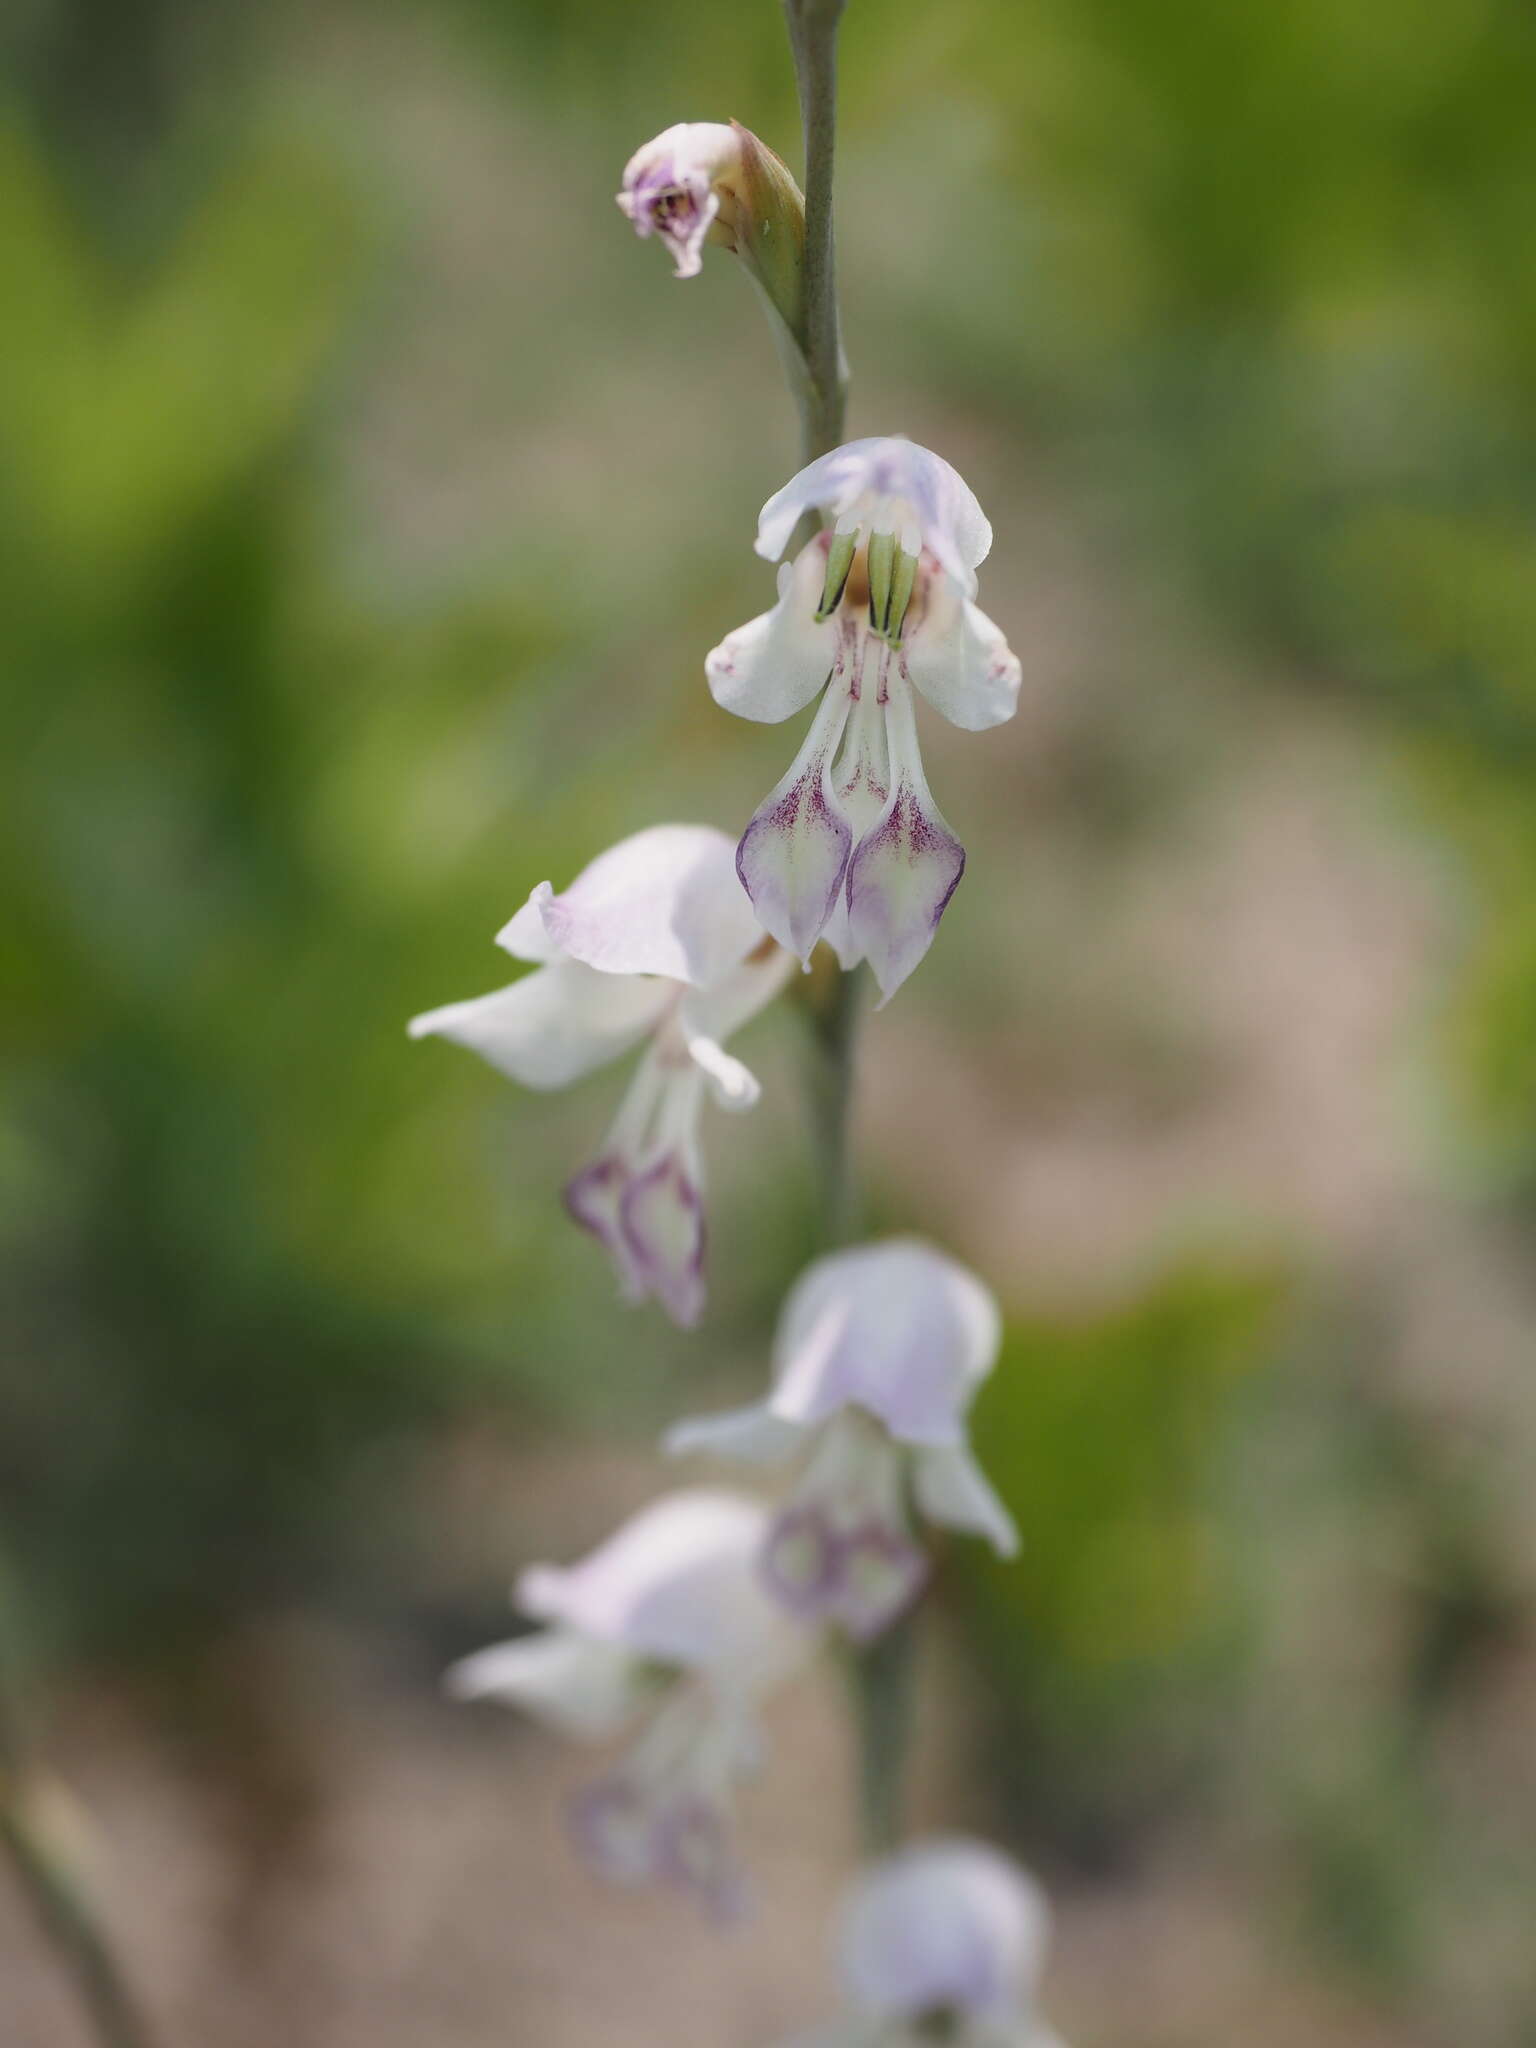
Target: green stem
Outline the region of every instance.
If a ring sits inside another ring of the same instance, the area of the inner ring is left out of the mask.
[[[26,1762],[20,1730],[21,1716],[13,1698],[0,1687],[0,1842],[36,1917],[74,1985],[101,2048],[149,2048],[150,2037],[136,2009],[108,1939],[72,1869],[67,1849],[59,1841],[49,1813],[49,1787]]]
[[[802,420],[803,460],[807,463],[843,442],[848,378],[841,342],[836,280],[833,204],[836,116],[836,45],[845,0],[783,0],[798,81],[805,145],[804,377],[790,378]],[[858,1230],[859,1206],[848,1151],[857,1028],[864,972],[841,973],[824,948],[805,987],[804,1002],[813,1037],[807,1092],[820,1151],[824,1243],[844,1245]],[[914,1682],[914,1624],[907,1616],[852,1662],[851,1677],[858,1726],[861,1834],[866,1855],[887,1854],[901,1837],[904,1765],[909,1742]]]
[[[797,78],[805,144],[805,253],[803,341],[807,381],[795,394],[801,410],[804,461],[809,462],[843,441],[848,375],[840,338],[833,223],[833,182],[835,154],[837,37],[845,0],[783,0]]]

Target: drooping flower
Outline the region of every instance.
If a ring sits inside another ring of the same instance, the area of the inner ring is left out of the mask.
[[[622,1757],[578,1798],[571,1816],[577,1843],[599,1873],[625,1885],[655,1881],[681,1886],[716,1913],[729,1914],[741,1900],[741,1876],[730,1833],[736,1786],[760,1759],[757,1713],[764,1696],[794,1671],[814,1641],[762,1588],[757,1566],[767,1519],[762,1505],[736,1493],[701,1489],[673,1492],[640,1511],[582,1561],[570,1567],[534,1566],[521,1573],[515,1604],[543,1629],[480,1652],[451,1667],[446,1683],[458,1698],[496,1698],[579,1740],[603,1743],[629,1731],[635,1737]]]
[[[668,1449],[770,1464],[801,1455],[802,1469],[768,1532],[762,1563],[768,1585],[796,1613],[837,1624],[858,1641],[874,1638],[912,1602],[927,1579],[927,1558],[912,1535],[908,1497],[929,1521],[986,1537],[1005,1556],[1018,1548],[1012,1519],[986,1480],[969,1448],[965,1418],[978,1385],[994,1364],[1000,1344],[999,1312],[987,1289],[965,1268],[918,1240],[898,1239],[824,1256],[803,1274],[784,1303],[775,1340],[774,1385],[763,1405],[679,1424],[667,1436]]]
[[[726,836],[706,826],[662,825],[640,832],[599,856],[559,895],[544,881],[498,936],[498,945],[537,970],[495,993],[439,1008],[411,1020],[411,1036],[440,1035],[470,1048],[511,1078],[538,1090],[562,1088],[647,1040],[639,1066],[597,1158],[569,1183],[565,1198],[572,1217],[606,1246],[629,1299],[654,1295],[678,1323],[691,1326],[703,1308],[705,1234],[700,1120],[706,1092],[728,1110],[748,1110],[759,1098],[758,1082],[721,1042],[771,1000],[790,970],[787,956],[761,931],[740,889]]]
[[[1048,1911],[1038,1886],[1014,1861],[985,1844],[962,1838],[944,1838],[914,1845],[866,1871],[849,1892],[842,1914],[839,1947],[840,1972],[849,2012],[845,2020],[799,2041],[793,2048],[923,2048],[942,2041],[950,2048],[1062,2048],[1038,2016],[1036,1997],[1048,1930]]]
[[[847,967],[867,958],[887,999],[921,960],[964,870],[965,851],[933,801],[920,758],[914,712],[914,690],[957,727],[979,731],[1013,716],[1022,672],[999,630],[975,605],[976,569],[991,548],[991,529],[972,493],[949,463],[902,437],[855,440],[810,464],[763,506],[755,547],[771,561],[783,554],[802,515],[814,512],[827,523],[790,564],[781,565],[777,606],[731,634],[706,660],[713,697],[727,710],[765,723],[787,719],[820,695],[820,706],[794,764],[751,819],[738,848],[738,871],[766,929],[803,961],[824,936]]]

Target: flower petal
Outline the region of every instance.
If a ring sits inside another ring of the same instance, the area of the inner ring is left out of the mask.
[[[631,1174],[623,1159],[610,1152],[590,1164],[568,1182],[564,1191],[565,1206],[572,1219],[601,1243],[613,1262],[623,1298],[632,1304],[643,1301],[648,1290],[627,1245],[622,1225],[622,1205]]]
[[[1016,1524],[966,1445],[926,1447],[915,1456],[914,1489],[918,1506],[929,1521],[986,1539],[1000,1555],[1008,1559],[1018,1555],[1019,1539]]]
[[[855,511],[861,499],[899,500],[916,518],[923,540],[968,596],[976,589],[974,571],[991,549],[992,530],[975,497],[958,473],[942,458],[903,437],[867,437],[845,444],[807,465],[762,507],[755,550],[770,560],[781,556],[801,516],[814,511],[834,521]]]
[[[1037,1884],[1009,1858],[981,1843],[954,1837],[916,1845],[872,1868],[853,1890],[845,1910],[840,1947],[843,1974],[854,2004],[861,2012],[888,2018],[913,2018],[935,2010],[952,2009],[978,2019],[1006,2020],[1028,2014],[1043,1958],[1049,1915]]]
[[[569,1568],[538,1566],[523,1572],[517,1586],[518,1605],[532,1618],[548,1621],[653,1660],[711,1672],[718,1682],[750,1690],[787,1670],[810,1646],[758,1583],[757,1562],[769,1523],[764,1506],[746,1496],[719,1489],[687,1489],[663,1497],[635,1515],[584,1560]]]
[[[703,1453],[746,1463],[770,1465],[785,1461],[800,1446],[805,1432],[800,1426],[776,1414],[764,1404],[707,1417],[685,1419],[670,1428],[663,1439],[664,1450],[673,1455]]]
[[[902,1238],[831,1254],[810,1265],[786,1299],[775,1340],[775,1386],[768,1405],[777,1416],[803,1427],[820,1422],[851,1406],[867,1410],[899,1441],[929,1446],[962,1443],[964,1417],[977,1385],[994,1364],[1000,1340],[1000,1319],[992,1295],[966,1268],[919,1240]]]
[[[737,849],[736,870],[763,928],[800,960],[807,961],[837,899],[847,869],[852,837],[850,827],[839,811],[830,778],[830,767],[850,706],[846,694],[830,688],[794,764],[751,819]]]
[[[780,566],[777,604],[732,633],[706,657],[706,674],[712,696],[723,709],[757,722],[778,723],[804,708],[827,682],[837,659],[837,625],[833,618],[818,623],[816,615],[822,593],[829,537],[822,533],[801,550],[793,565]]]
[[[481,997],[451,1004],[415,1017],[407,1028],[412,1039],[437,1034],[469,1048],[514,1080],[540,1091],[564,1087],[622,1054],[652,1030],[672,1000],[675,992],[664,982],[602,974],[573,960],[557,960],[503,989]]]
[[[492,1646],[454,1664],[444,1677],[449,1693],[463,1700],[494,1698],[527,1711],[545,1723],[581,1739],[602,1740],[621,1731],[649,1690],[646,1676],[629,1650],[554,1628]]]
[[[962,878],[966,852],[934,803],[921,766],[907,685],[892,676],[888,712],[892,741],[893,790],[879,819],[860,841],[847,864],[845,884],[851,941],[872,968],[885,1004],[920,962],[933,941],[941,915]]]
[[[688,1329],[696,1325],[705,1303],[704,1262],[706,1233],[701,1192],[681,1153],[673,1149],[630,1178],[619,1203],[619,1224],[634,1275],[646,1292],[654,1295],[676,1323]]]
[[[642,239],[654,232],[672,250],[676,277],[685,278],[699,274],[703,244],[721,207],[714,183],[739,168],[741,145],[733,126],[714,123],[677,123],[638,150],[626,165],[617,202]]]
[[[536,908],[549,939],[560,952],[608,975],[653,975],[705,986],[725,975],[760,943],[762,935],[735,881],[733,848],[725,835],[708,826],[670,824],[652,827],[623,840],[596,858],[557,896],[543,885],[498,936],[498,943],[518,953],[529,944],[530,911]]]
[[[915,620],[909,617],[901,659],[902,673],[947,720],[963,730],[980,731],[1010,720],[1016,711],[1022,670],[999,628],[941,574],[923,580],[924,609]]]

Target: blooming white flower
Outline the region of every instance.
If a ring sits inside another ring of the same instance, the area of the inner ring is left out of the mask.
[[[843,1910],[839,1946],[840,1971],[850,2012],[845,2021],[801,2040],[794,2048],[919,2048],[939,2040],[955,2048],[1061,2048],[1036,2013],[1036,1993],[1048,1932],[1048,1911],[1038,1886],[1018,1865],[997,1850],[965,1838],[943,1838],[912,1846],[868,1870],[851,1889]]]
[[[771,560],[781,556],[802,516],[814,512],[832,522],[780,571],[778,604],[731,635],[707,657],[706,672],[716,702],[743,717],[772,723],[788,718],[821,694],[821,705],[793,765],[751,819],[738,849],[738,870],[765,927],[803,961],[824,936],[847,967],[867,957],[886,999],[919,963],[964,869],[964,850],[932,800],[919,755],[913,689],[956,725],[974,731],[1006,721],[1015,711],[1021,672],[999,629],[974,604],[977,567],[991,549],[991,528],[967,485],[943,459],[904,439],[878,437],[851,442],[810,464],[766,503],[760,516],[756,550]]]
[[[538,970],[494,993],[434,1010],[411,1020],[411,1036],[439,1035],[469,1047],[511,1078],[537,1090],[563,1087],[647,1040],[640,1064],[597,1159],[571,1181],[565,1194],[571,1215],[605,1244],[630,1299],[654,1295],[678,1323],[691,1326],[703,1310],[705,1233],[699,1124],[706,1091],[727,1110],[748,1110],[760,1095],[754,1075],[723,1049],[722,1041],[772,999],[789,970],[789,959],[761,931],[736,878],[730,841],[711,827],[664,824],[638,833],[601,854],[560,894],[542,882],[498,936],[500,946]]]
[[[964,1420],[977,1387],[995,1362],[1000,1342],[999,1312],[988,1290],[964,1267],[916,1239],[898,1239],[825,1256],[807,1269],[786,1299],[775,1340],[774,1385],[766,1403],[726,1415],[683,1422],[668,1433],[668,1449],[772,1463],[806,1451],[801,1474],[768,1533],[762,1564],[767,1581],[786,1604],[805,1616],[836,1622],[858,1641],[873,1639],[915,1598],[927,1576],[927,1560],[910,1533],[907,1493],[930,1521],[984,1536],[1004,1555],[1017,1550],[1015,1526],[971,1454]]]
[[[497,1698],[578,1739],[601,1742],[640,1725],[626,1755],[579,1798],[571,1818],[579,1845],[600,1873],[626,1885],[653,1880],[682,1886],[715,1912],[729,1913],[740,1900],[741,1882],[729,1828],[736,1784],[759,1760],[756,1711],[764,1695],[793,1671],[814,1641],[763,1589],[757,1569],[767,1512],[747,1497],[725,1491],[689,1490],[667,1495],[641,1511],[574,1567],[538,1565],[521,1573],[515,1604],[545,1629],[484,1650],[451,1667],[446,1683],[458,1698]]]

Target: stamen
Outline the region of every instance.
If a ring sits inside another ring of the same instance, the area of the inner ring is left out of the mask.
[[[822,623],[836,610],[841,601],[858,546],[858,528],[848,533],[838,532],[834,534],[829,545],[822,599],[815,615],[817,623]]]
[[[919,564],[918,556],[902,547],[897,550],[892,573],[889,605],[886,627],[886,637],[892,647],[899,648],[901,641],[901,631],[914,588]]]
[[[872,630],[878,635],[885,635],[891,599],[893,557],[895,550],[894,536],[889,532],[872,533],[868,546],[869,618]]]

